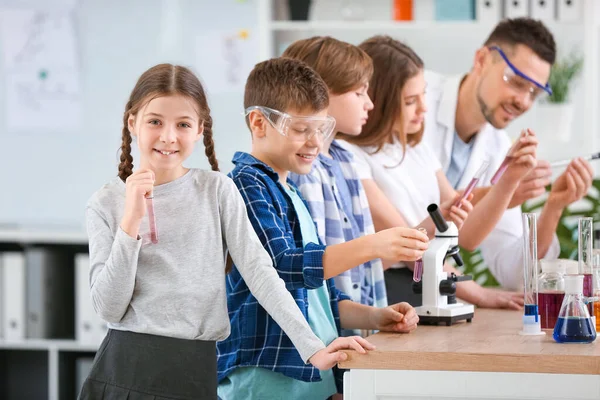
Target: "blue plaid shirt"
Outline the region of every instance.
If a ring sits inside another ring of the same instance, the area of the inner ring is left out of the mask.
[[[329,152],[332,158],[320,154],[313,164],[311,172],[305,175],[290,174],[290,178],[298,187],[309,206],[310,212],[316,224],[319,239],[328,246],[346,242],[375,232],[366,194],[354,165],[353,154],[342,147],[334,140],[331,144]],[[334,278],[336,286],[342,291],[350,295],[354,301],[370,306],[381,307],[387,306],[383,267],[381,259],[374,259],[342,273]],[[344,331],[344,335],[360,334],[360,331]]]
[[[323,284],[324,276],[322,260],[326,246],[311,243],[303,247],[299,221],[291,200],[280,183],[278,174],[270,167],[247,153],[237,152],[233,157],[234,169],[229,175],[234,181],[246,204],[248,216],[261,242],[272,258],[274,266],[294,298],[304,316],[308,320],[307,289],[318,288]],[[318,369],[304,362],[288,337],[279,326],[258,303],[234,265],[226,280],[226,284],[231,333],[227,339],[217,343],[218,369],[218,381],[222,380],[236,368],[245,366],[262,367],[302,381],[312,382],[321,380]],[[340,335],[338,302],[351,299],[336,288],[333,279],[327,279],[330,296],[330,303],[337,329]],[[337,391],[342,392],[341,372],[336,370]],[[289,186],[296,187],[289,179]]]

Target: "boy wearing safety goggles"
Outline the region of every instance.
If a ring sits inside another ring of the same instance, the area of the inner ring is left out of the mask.
[[[246,120],[252,134],[252,154],[237,152],[232,160],[236,166],[230,175],[245,201],[249,218],[263,245],[272,257],[274,266],[290,291],[315,334],[326,344],[338,337],[341,329],[375,329],[385,331],[409,332],[416,328],[418,317],[410,304],[400,303],[384,308],[377,308],[356,303],[335,287],[333,277],[360,264],[376,258],[414,261],[423,255],[428,240],[425,234],[413,229],[395,228],[347,242],[327,247],[321,244],[314,223],[303,198],[288,176],[290,172],[307,174],[323,143],[334,132],[335,120],[327,114],[329,102],[328,88],[316,72],[301,61],[280,57],[257,64],[248,77],[244,100]],[[341,375],[337,369],[320,372],[303,361],[285,333],[257,302],[237,268],[233,267],[227,278],[228,307],[231,324],[231,336],[218,344],[219,396],[225,399],[327,398],[342,390]]]

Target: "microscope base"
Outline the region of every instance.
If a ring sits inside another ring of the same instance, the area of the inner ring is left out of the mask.
[[[472,320],[474,314],[472,312],[471,314],[467,314],[454,316],[450,317],[438,316],[419,316],[419,324],[426,325],[434,325],[445,324],[446,326],[450,326],[462,320],[466,320],[469,324]]]
[[[445,324],[446,326],[450,326],[462,320],[466,320],[466,322],[470,323],[474,315],[474,308],[472,305],[460,304],[456,304],[443,308],[428,307],[426,306],[416,307],[417,314],[419,315],[419,324],[428,325],[432,325]]]

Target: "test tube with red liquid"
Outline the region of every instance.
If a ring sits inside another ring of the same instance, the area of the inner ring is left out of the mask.
[[[466,188],[461,197],[455,202],[454,206],[461,208],[461,204],[462,200],[466,199],[473,190],[477,185],[485,172],[489,166],[489,161],[485,160],[481,165]]]
[[[146,195],[146,203],[150,232],[150,239],[153,244],[158,244],[158,231],[156,226],[156,222],[153,203],[153,193]]]
[[[416,282],[420,282],[422,278],[423,268],[423,262],[422,258],[415,261],[413,272],[413,281]],[[417,229],[426,235],[427,235],[427,231],[425,228],[421,227]]]
[[[519,143],[518,139],[511,147],[507,153],[504,160],[501,164],[498,169],[490,180],[491,184],[496,184],[504,173],[508,167],[513,157],[517,147]],[[529,134],[529,130],[525,129],[521,135],[521,137],[525,137]]]

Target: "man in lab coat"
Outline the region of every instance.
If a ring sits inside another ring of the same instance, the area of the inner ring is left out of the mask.
[[[491,178],[503,160],[512,143],[503,129],[513,120],[528,110],[534,102],[551,92],[547,84],[556,53],[556,46],[552,35],[541,22],[527,18],[502,20],[475,55],[471,71],[464,76],[445,77],[428,70],[425,75],[427,83],[427,108],[424,139],[431,146],[438,157],[451,184],[457,189],[465,188],[485,158],[492,162],[479,185],[489,186]],[[508,209],[496,227],[480,246],[485,263],[503,287],[517,290],[521,288],[523,275],[522,224],[520,205],[526,200],[545,194],[544,187],[550,183],[551,171],[548,162],[539,160],[538,165],[520,184]],[[554,182],[546,203],[538,218],[538,258],[557,259],[560,250],[555,231],[564,208],[583,197],[591,186],[593,175],[592,167],[584,160],[576,158]],[[486,193],[486,187],[478,191],[475,200]]]

